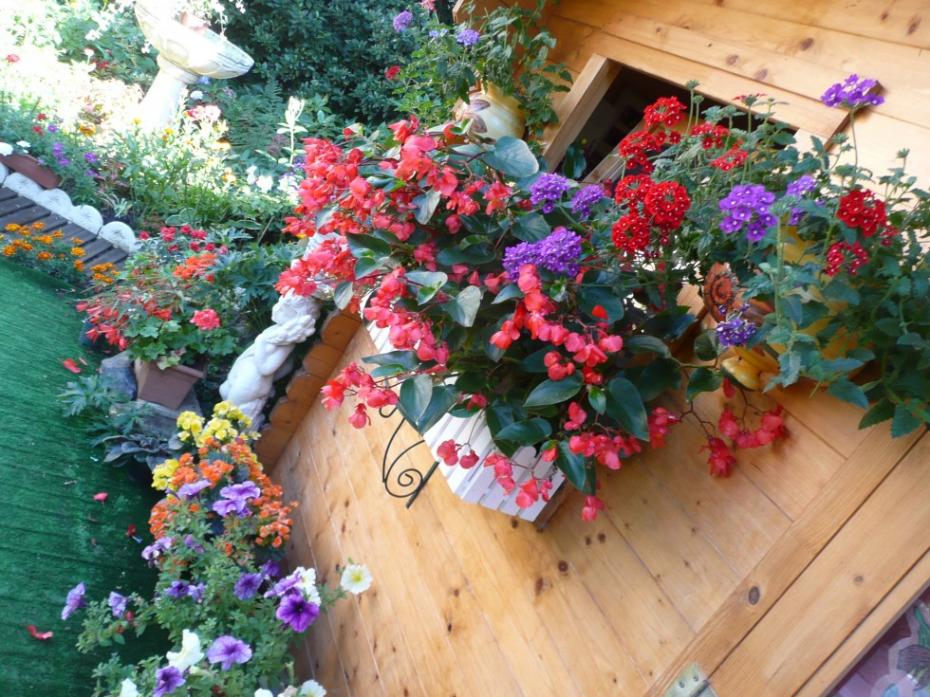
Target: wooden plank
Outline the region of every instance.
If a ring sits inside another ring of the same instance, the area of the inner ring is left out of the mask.
[[[85,264],[92,266],[105,263],[111,263],[118,265],[125,261],[128,256],[127,252],[117,247],[110,246],[109,249],[104,249],[96,254],[93,258],[89,258],[85,257]]]
[[[556,107],[558,123],[547,128],[543,138],[545,145],[543,153],[549,168],[553,169],[563,159],[568,148],[577,138],[593,112],[619,73],[620,65],[598,54],[592,54],[572,86],[571,91],[564,95]]]
[[[930,488],[930,438],[923,437],[891,473],[764,617],[711,676],[712,685],[721,695],[740,694],[779,697],[795,693],[818,667],[868,614],[878,598],[883,598],[930,548],[930,506],[926,505],[927,492]]]
[[[90,242],[97,238],[95,234],[79,226],[70,223],[61,228],[65,239],[78,239],[84,242]]]
[[[46,218],[50,215],[49,211],[41,206],[37,205],[33,205],[28,207],[20,209],[8,215],[3,217],[1,227],[12,223],[14,224],[27,225],[40,220],[44,223]],[[36,232],[45,232],[46,227]]]
[[[661,694],[690,663],[698,663],[707,675],[714,670],[775,603],[833,536],[837,528],[850,518],[862,503],[917,441],[919,434],[892,440],[886,426],[876,426],[869,430],[869,436],[825,485],[822,492],[784,533],[751,573],[740,581],[699,634],[670,664],[648,694],[653,697]]]
[[[930,552],[926,552],[921,558],[855,629],[829,658],[822,664],[797,693],[795,697],[818,697],[829,693],[899,618],[917,599],[927,587],[930,576]]]
[[[15,212],[29,207],[34,205],[33,201],[27,198],[19,196],[14,197],[0,202],[0,219],[5,218]]]
[[[698,91],[719,101],[732,102],[737,95],[759,92],[759,85],[757,81],[688,59],[614,36],[554,14],[550,21],[551,28],[560,39],[570,46],[568,55],[556,53],[554,60],[564,59],[574,54],[573,65],[586,59],[592,53],[601,54],[635,70],[681,85],[693,80],[699,83]],[[845,120],[845,112],[827,107],[817,100],[771,86],[766,92],[778,101],[786,102],[778,108],[779,119],[823,137],[831,136]]]
[[[15,198],[18,194],[14,191],[5,187],[0,186],[0,201],[4,201],[13,198]]]

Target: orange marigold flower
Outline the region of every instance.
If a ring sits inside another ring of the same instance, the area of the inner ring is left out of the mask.
[[[52,233],[52,237],[56,239],[60,239],[63,237],[63,233],[61,230],[57,230]]]
[[[17,251],[17,246],[10,244],[3,246],[2,252],[4,256],[9,257],[15,255]]]
[[[86,252],[84,248],[80,246],[75,246],[71,248],[71,254],[76,257],[81,257],[85,256]]]
[[[42,244],[49,245],[53,244],[53,236],[46,234],[33,238],[38,242]]]
[[[47,261],[52,259],[53,255],[46,251],[40,251],[35,257],[40,261]]]
[[[211,252],[205,252],[198,255],[194,255],[186,259],[174,269],[173,274],[176,278],[189,279],[202,276],[216,263],[217,255]]]
[[[10,223],[4,226],[5,231],[10,232],[16,232],[20,230],[21,226],[15,223]]]
[[[37,231],[42,230],[45,228],[45,223],[41,221],[37,221],[32,223],[32,228]]]
[[[78,271],[83,271],[85,266],[84,262],[80,260],[77,260],[73,262],[73,264],[74,268]]]

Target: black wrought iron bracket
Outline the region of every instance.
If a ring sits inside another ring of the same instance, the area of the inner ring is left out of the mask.
[[[421,439],[415,443],[405,448],[389,462],[392,448],[395,440],[404,424],[403,418],[394,430],[385,448],[382,460],[382,480],[385,490],[390,496],[401,499],[406,499],[405,507],[410,508],[438,467],[439,461],[435,460],[425,473],[413,465],[405,467],[400,467],[400,461],[405,455],[419,446],[425,444],[425,440]],[[398,411],[396,407],[386,412],[382,406],[379,410],[379,415],[388,419]]]

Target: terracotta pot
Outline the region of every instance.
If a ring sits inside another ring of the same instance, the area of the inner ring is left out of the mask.
[[[172,409],[177,409],[184,401],[194,384],[200,380],[205,374],[205,365],[202,361],[197,367],[182,365],[176,365],[165,369],[159,368],[155,362],[135,360],[134,369],[137,382],[137,399],[153,402]]]
[[[12,154],[4,156],[0,156],[0,162],[9,169],[19,173],[27,177],[46,189],[56,189],[61,182],[61,177],[46,167],[39,163],[37,159],[29,155],[23,154]]]
[[[504,136],[509,135],[521,139],[525,129],[525,119],[518,101],[513,97],[505,94],[495,85],[490,83],[471,93],[469,103],[459,102],[453,114],[458,121],[472,121],[468,132],[475,136],[495,141]]]

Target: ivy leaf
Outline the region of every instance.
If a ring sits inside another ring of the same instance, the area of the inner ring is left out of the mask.
[[[420,271],[413,271],[405,274],[405,279],[414,285],[416,291],[418,304],[423,305],[434,297],[445,284],[448,280],[448,275],[442,272]]]
[[[705,367],[701,367],[694,370],[690,377],[686,392],[686,396],[689,401],[693,400],[697,395],[703,392],[711,392],[719,389],[722,383],[722,378],[719,373]]]
[[[646,410],[641,395],[633,383],[623,377],[617,377],[609,382],[607,392],[607,413],[615,418],[624,429],[637,438],[644,440],[649,440]]]
[[[525,400],[524,407],[537,407],[561,403],[571,398],[582,388],[582,378],[579,372],[558,381],[546,380],[535,387]]]
[[[537,443],[546,438],[551,434],[551,426],[547,420],[537,417],[527,420],[515,422],[506,426],[496,433],[496,439],[510,441],[522,445],[531,445]]]
[[[486,164],[510,178],[520,179],[535,175],[539,170],[539,163],[527,144],[523,141],[512,136],[504,136],[497,141],[492,149],[484,153],[482,158]]]
[[[858,385],[845,378],[843,378],[830,385],[827,391],[831,395],[865,409],[869,407],[869,402],[864,390]]]
[[[443,305],[443,307],[453,319],[459,324],[465,327],[472,327],[481,304],[482,294],[480,288],[473,286],[468,286],[461,291],[452,301]]]
[[[900,403],[895,405],[891,432],[893,437],[897,437],[905,435],[915,430],[924,424],[923,420],[914,415],[907,406],[906,404]]]
[[[558,448],[558,454],[556,462],[557,467],[563,472],[568,480],[578,489],[586,494],[591,495],[595,494],[595,475],[593,467],[589,467],[584,457],[572,452],[566,441],[560,441]]]
[[[417,375],[404,381],[401,386],[399,398],[399,408],[410,423],[416,426],[430,402],[434,386],[431,378],[426,375]]]

